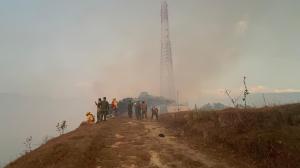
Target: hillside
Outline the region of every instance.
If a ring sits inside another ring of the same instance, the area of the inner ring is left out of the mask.
[[[146,167],[147,168],[167,168],[171,167],[186,168],[196,168],[200,167],[207,168],[243,168],[268,167],[277,168],[300,167],[300,159],[299,155],[300,151],[300,104],[293,104],[283,106],[254,109],[227,109],[219,111],[184,112],[161,115],[159,122],[148,120],[138,121],[124,117],[112,119],[108,121],[95,125],[83,125],[71,132],[51,140],[46,143],[35,150],[21,157],[7,166],[7,168],[37,168],[41,167],[46,168],[73,168],[77,167],[82,168],[109,168],[113,167],[134,168]]]
[[[161,120],[167,128],[182,131],[187,138],[190,144],[196,145],[200,148],[204,147],[212,150],[216,150],[226,155],[229,153],[233,153],[241,158],[252,166],[264,168],[266,167],[275,168],[279,168],[300,167],[300,155],[300,104],[281,105],[280,106],[251,109],[227,109],[219,111],[184,112],[173,114],[166,114],[161,116]]]
[[[161,168],[176,167],[180,168],[187,167],[195,168],[202,167],[204,168],[209,167],[221,168],[242,167],[235,163],[227,161],[222,157],[217,157],[204,151],[201,151],[185,143],[185,141],[173,132],[166,129],[157,122],[153,121],[138,121],[125,118],[120,118],[116,119],[112,119],[104,123],[98,125],[88,126],[82,126],[72,132],[53,139],[35,150],[21,157],[7,166],[7,168],[85,168],[140,168],[144,167],[151,168],[163,167]]]

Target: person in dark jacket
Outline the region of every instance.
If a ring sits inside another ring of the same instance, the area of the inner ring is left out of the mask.
[[[144,119],[147,119],[147,103],[144,101],[142,101],[141,107],[141,111],[142,117],[140,118]]]
[[[156,118],[157,121],[158,119],[158,108],[154,106],[154,108],[153,106],[151,110],[152,112],[151,120],[152,120],[154,115]]]
[[[106,117],[108,114],[109,108],[109,104],[107,100],[106,101],[106,97],[103,97],[103,101],[101,101],[101,120],[103,118],[104,121],[106,121]]]
[[[129,118],[132,118],[132,114],[133,104],[131,100],[130,100],[128,104],[128,114]]]
[[[141,120],[141,105],[140,101],[137,101],[135,105],[135,112],[136,118],[137,120]]]
[[[100,123],[98,122],[102,121],[101,114],[101,98],[99,98],[97,103],[96,101],[95,103],[97,107],[97,122],[95,123]]]

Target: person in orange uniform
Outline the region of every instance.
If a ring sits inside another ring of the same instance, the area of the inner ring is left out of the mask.
[[[117,114],[118,103],[116,99],[117,98],[113,98],[111,105],[113,114],[115,117]]]
[[[86,123],[89,124],[94,124],[95,123],[95,119],[94,115],[90,112],[87,112],[86,115]]]

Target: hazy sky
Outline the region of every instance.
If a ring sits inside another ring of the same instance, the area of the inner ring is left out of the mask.
[[[0,93],[26,96],[29,100],[31,96],[40,97],[49,97],[56,100],[65,99],[81,99],[91,100],[99,96],[123,98],[129,96],[136,96],[143,90],[159,96],[160,27],[160,0],[91,0],[87,1],[79,0],[0,0]],[[169,13],[170,29],[172,44],[176,87],[180,94],[182,101],[201,104],[218,99],[224,96],[223,89],[239,90],[242,84],[242,77],[246,75],[251,92],[271,92],[300,91],[300,80],[297,76],[300,69],[300,32],[300,9],[300,0],[169,0]],[[1,113],[5,113],[5,109],[0,109]]]
[[[159,95],[159,89],[160,23],[160,0],[93,0],[89,1],[73,0],[60,0],[42,1],[32,0],[22,1],[10,0],[0,2],[0,92],[11,93],[21,93],[27,95],[44,95],[56,97],[67,96],[67,97],[104,95],[117,97],[134,96],[144,90]],[[239,88],[243,74],[248,76],[250,85],[274,89],[300,89],[299,85],[300,79],[295,76],[299,69],[300,54],[299,37],[300,23],[298,19],[300,15],[300,2],[296,0],[250,0],[246,1],[238,0],[190,0],[186,1],[178,0],[169,0],[171,34],[176,84],[177,88],[183,96],[196,98],[209,90],[213,91],[225,88]]]

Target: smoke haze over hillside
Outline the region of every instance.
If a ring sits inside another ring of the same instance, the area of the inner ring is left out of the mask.
[[[0,17],[2,23],[0,35],[5,38],[0,41],[1,47],[1,75],[2,79],[0,92],[9,92],[59,97],[64,96],[77,97],[103,94],[112,97],[124,97],[129,95],[133,96],[144,90],[159,95],[160,20],[160,1],[137,1],[131,0],[122,2],[113,1],[107,2],[86,2],[74,1],[71,5],[64,0],[59,5],[55,2],[2,2],[1,8],[4,14]],[[295,46],[297,42],[297,31],[300,26],[296,17],[298,13],[295,7],[298,2],[292,1],[229,1],[225,2],[203,1],[189,1],[185,2],[173,0],[169,2],[171,38],[174,56],[176,86],[184,98],[196,98],[208,89],[215,90],[227,87],[239,88],[242,75],[248,75],[252,85],[264,85],[269,87],[299,89],[294,82],[287,82],[293,80],[292,74],[297,68],[295,62],[299,61],[299,49]],[[275,12],[280,6],[287,12],[281,13]],[[277,69],[278,64],[284,67],[283,73]],[[283,85],[281,79],[287,81]]]
[[[46,132],[54,129],[57,120],[64,119],[69,120],[75,128],[83,118],[85,111],[95,111],[93,101],[100,96],[107,96],[109,100],[113,98],[136,97],[142,90],[154,95],[159,95],[160,37],[160,0],[92,1],[70,1],[66,0],[58,1],[23,1],[11,0],[0,2],[0,91],[1,101],[0,112],[1,134],[6,137],[4,142],[0,142],[0,152],[5,147],[6,151],[11,149],[6,146],[13,139],[18,139],[18,143],[28,135],[41,136],[41,132]],[[218,1],[206,0],[169,0],[169,12],[170,32],[173,54],[176,87],[179,92],[180,101],[185,102],[203,104],[212,101],[224,100],[224,89],[239,90],[242,84],[242,77],[246,74],[249,86],[255,93],[260,86],[264,86],[264,91],[273,92],[277,90],[298,91],[300,79],[296,78],[294,74],[299,71],[300,54],[299,43],[300,17],[299,1],[289,0],[284,1],[276,0],[241,0]],[[8,157],[1,153],[1,160],[7,161],[13,154]],[[24,133],[19,135],[17,131],[21,126]],[[4,127],[13,128],[9,133]],[[14,98],[6,99],[7,95]],[[46,123],[45,118],[50,120]],[[53,102],[48,104],[48,100]]]

